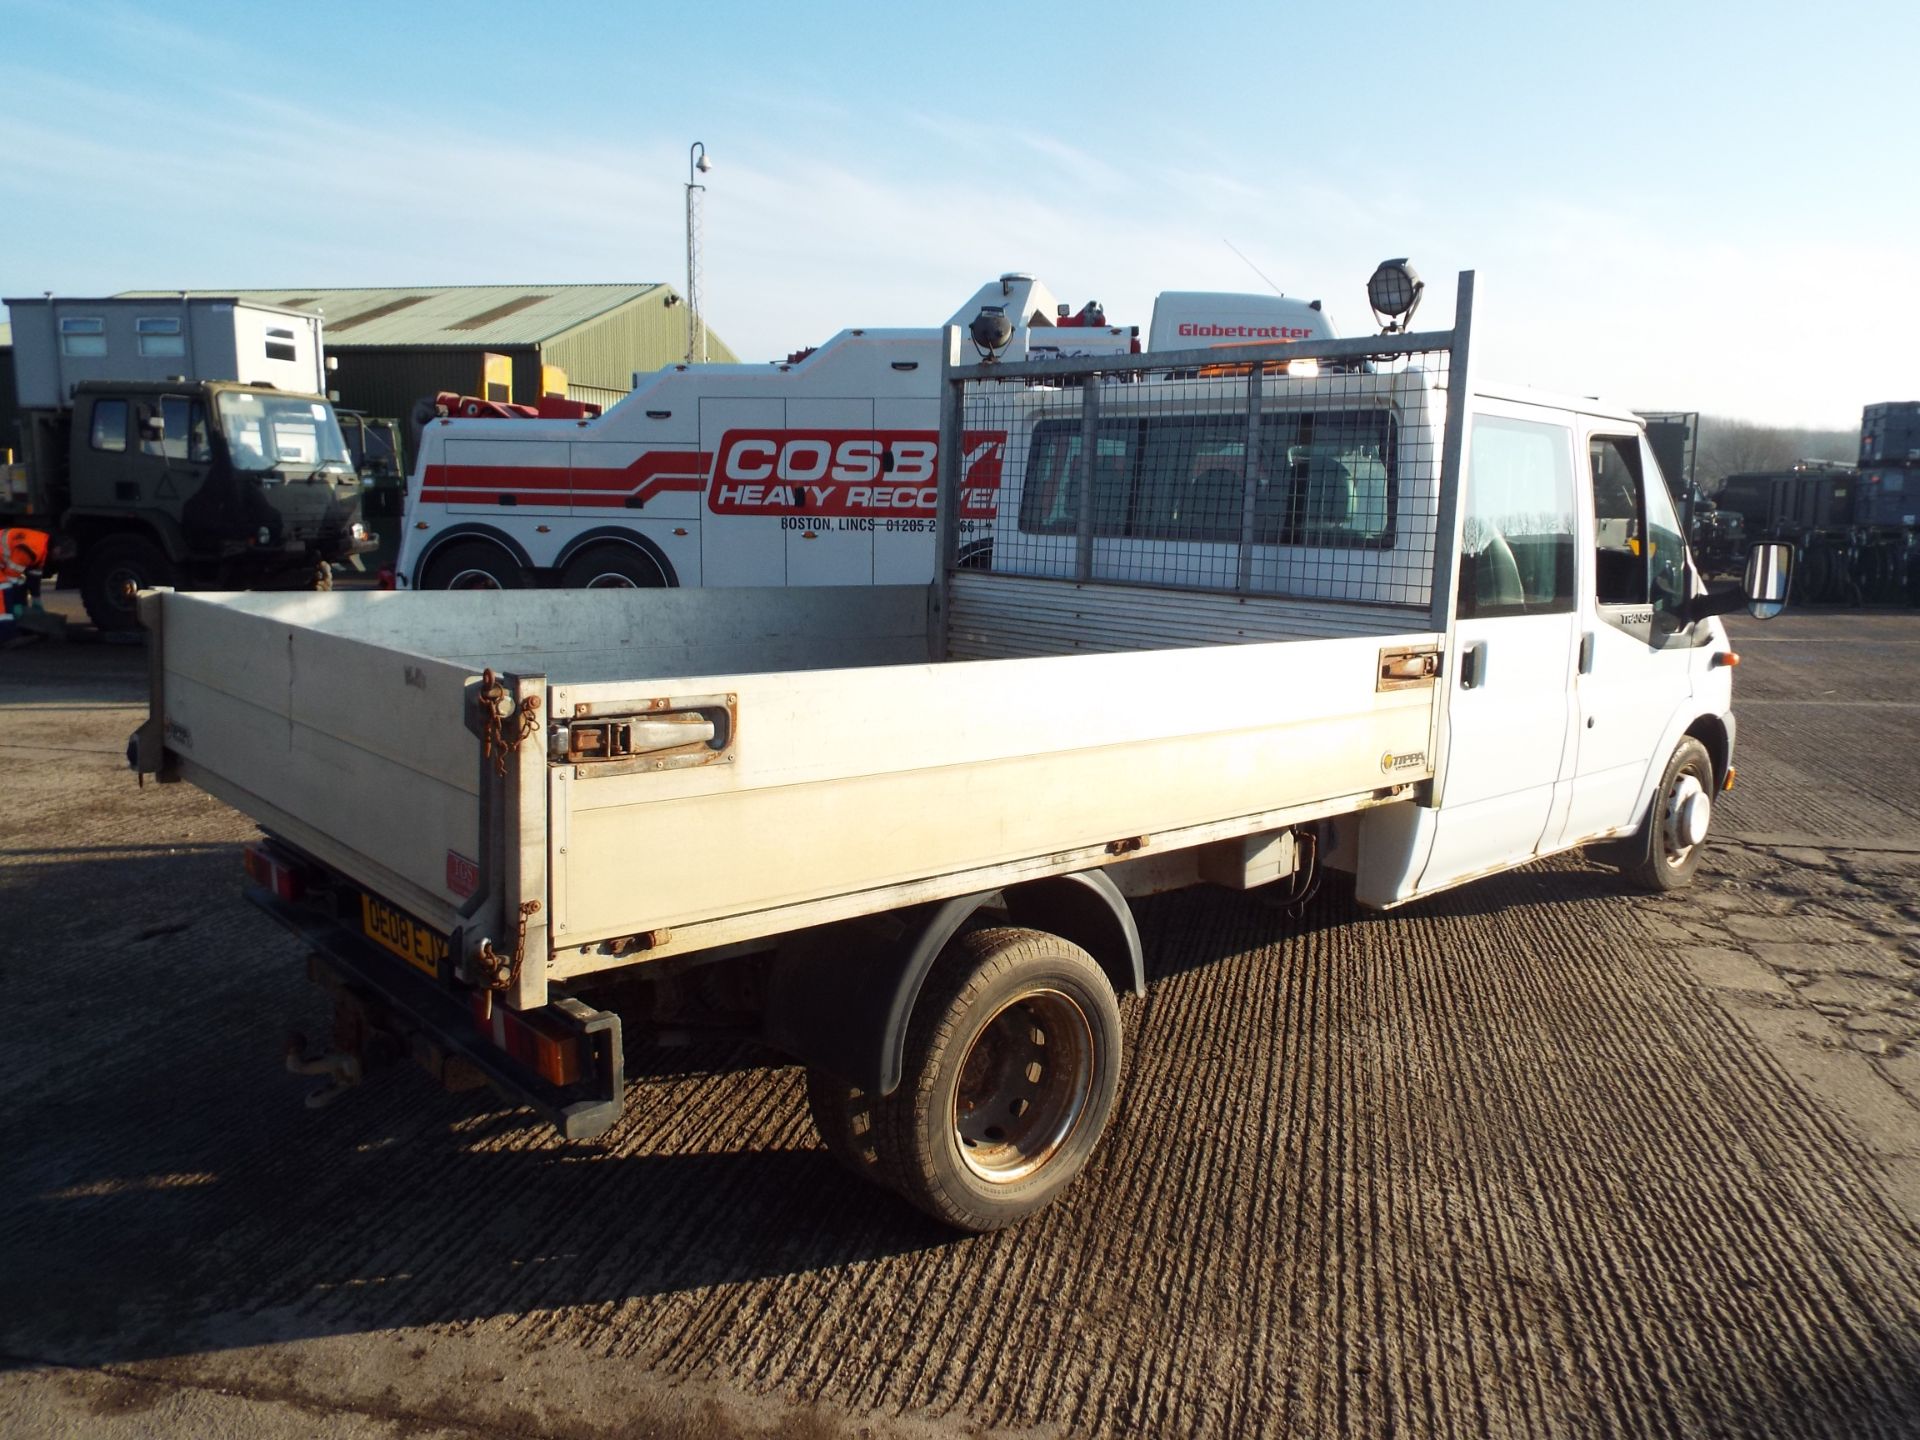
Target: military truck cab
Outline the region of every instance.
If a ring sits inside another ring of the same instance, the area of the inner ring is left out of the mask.
[[[361,484],[329,398],[318,392],[325,375],[318,315],[202,298],[118,298],[109,300],[12,300],[26,493],[6,501],[0,523],[32,526],[52,535],[47,571],[64,589],[80,588],[89,616],[102,631],[137,628],[133,596],[142,588],[331,588],[332,567],[375,548],[360,522]]]

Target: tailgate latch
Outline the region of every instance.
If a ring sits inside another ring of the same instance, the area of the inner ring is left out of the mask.
[[[1383,691],[1432,686],[1440,672],[1441,655],[1437,648],[1427,646],[1387,648],[1379,652],[1376,691]]]
[[[575,765],[580,777],[673,769],[733,761],[731,746],[735,730],[736,702],[734,696],[706,696],[654,700],[643,713],[598,717],[577,706],[574,719],[549,726],[549,757],[553,762]]]

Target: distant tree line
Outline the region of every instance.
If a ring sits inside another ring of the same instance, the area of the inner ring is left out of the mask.
[[[1717,416],[1701,415],[1698,428],[1695,475],[1706,495],[1715,493],[1726,476],[1740,473],[1785,470],[1806,459],[1851,463],[1857,459],[1860,442],[1859,431],[1781,427]]]

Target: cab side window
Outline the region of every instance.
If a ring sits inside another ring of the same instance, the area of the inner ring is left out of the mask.
[[[1572,432],[1565,426],[1481,414],[1474,419],[1463,514],[1458,599],[1458,616],[1468,618],[1571,612],[1575,601],[1575,534]]]
[[[1589,441],[1589,455],[1596,521],[1595,598],[1601,607],[1647,607],[1655,617],[1667,617],[1678,611],[1687,598],[1685,551],[1677,515],[1660,474],[1648,460],[1638,436],[1597,436]]]
[[[1642,542],[1644,527],[1641,502],[1642,484],[1637,440],[1632,437],[1593,436],[1589,448],[1596,521],[1596,598],[1601,605],[1644,605],[1647,601],[1647,570]]]
[[[108,452],[125,452],[128,444],[128,402],[121,399],[95,401],[92,411],[90,430],[90,444],[94,450]]]

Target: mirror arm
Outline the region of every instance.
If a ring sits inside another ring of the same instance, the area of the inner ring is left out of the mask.
[[[1748,599],[1742,588],[1737,585],[1729,589],[1717,592],[1709,592],[1691,597],[1685,608],[1684,615],[1685,621],[1690,624],[1706,618],[1733,613],[1746,607]]]

